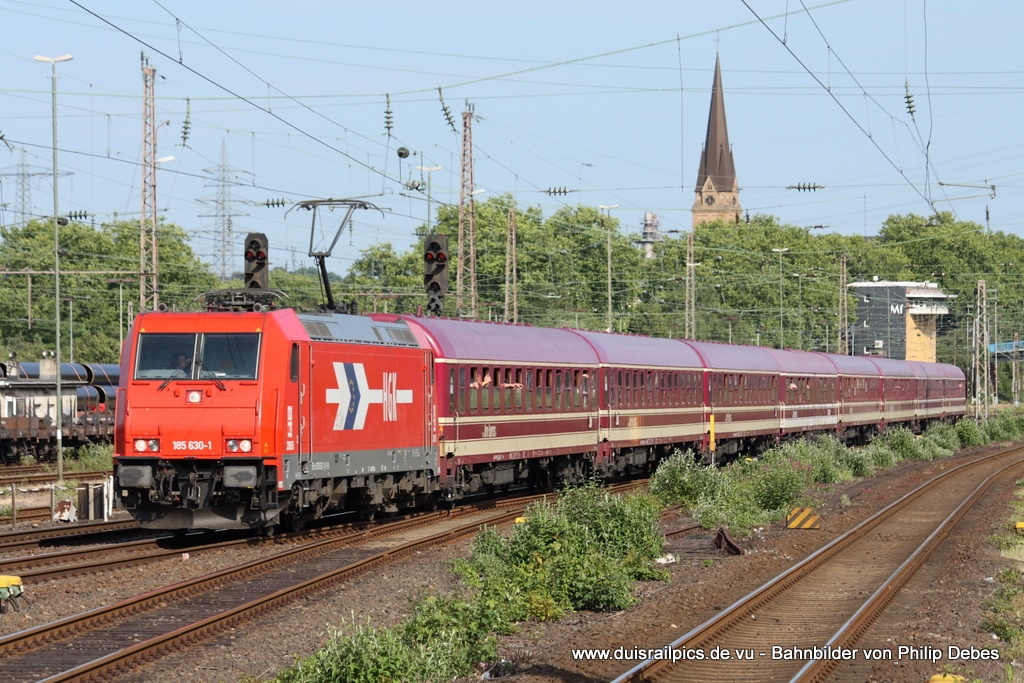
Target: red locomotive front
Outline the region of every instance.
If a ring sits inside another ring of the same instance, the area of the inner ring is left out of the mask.
[[[271,528],[281,520],[293,529],[333,508],[356,508],[367,514],[423,503],[433,492],[438,453],[432,427],[429,381],[431,365],[404,324],[381,324],[364,317],[329,314],[300,314],[289,309],[266,312],[146,313],[138,317],[125,347],[116,439],[116,486],[122,503],[142,525],[157,528]]]

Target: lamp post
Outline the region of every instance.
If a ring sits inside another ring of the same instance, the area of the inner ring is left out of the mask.
[[[432,171],[444,170],[442,166],[429,167],[417,166],[417,169],[423,171],[427,171],[428,175],[427,188],[428,212],[428,231],[432,231],[433,222],[432,209],[432,197],[431,193],[432,179]]]
[[[779,253],[779,267],[780,277],[779,281],[780,285],[779,289],[780,293],[780,329],[779,348],[784,349],[784,331],[783,308],[783,287],[784,279],[782,261],[782,257],[783,253],[788,252],[790,248],[774,248],[770,251]]]
[[[35,56],[36,61],[50,63],[52,67],[52,137],[53,159],[53,212],[54,246],[55,304],[55,330],[56,334],[55,347],[56,373],[56,409],[57,475],[58,482],[63,482],[62,404],[60,328],[60,310],[61,306],[59,261],[58,178],[57,149],[57,134],[56,63],[72,60],[71,54],[55,58]]]
[[[602,219],[603,227],[606,227],[607,239],[607,332],[613,332],[613,326],[612,312],[613,307],[612,286],[612,250],[611,227],[610,225],[605,226],[605,217],[603,214]],[[599,209],[604,209],[607,216],[610,219],[610,210],[620,205],[599,205]]]
[[[132,283],[136,281],[132,279],[107,279],[107,284],[118,284],[119,294],[119,353],[123,345],[124,336],[123,323],[124,316],[123,303],[123,285],[127,283]]]

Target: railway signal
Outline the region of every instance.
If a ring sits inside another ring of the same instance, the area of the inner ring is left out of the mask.
[[[435,234],[426,236],[424,248],[424,282],[428,297],[427,309],[435,314],[439,314],[443,308],[443,298],[447,290],[449,281],[448,262],[448,236]]]
[[[262,233],[249,233],[246,238],[244,285],[246,289],[269,289],[268,242],[266,235]]]

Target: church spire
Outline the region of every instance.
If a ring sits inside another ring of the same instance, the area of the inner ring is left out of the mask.
[[[721,219],[727,222],[738,222],[741,209],[738,200],[738,186],[732,152],[728,136],[720,64],[717,54],[707,132],[699,169],[695,202],[692,209],[694,227],[702,223]]]

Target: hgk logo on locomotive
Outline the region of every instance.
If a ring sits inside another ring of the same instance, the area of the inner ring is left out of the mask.
[[[334,362],[333,366],[338,385],[337,389],[326,389],[326,402],[339,405],[333,427],[334,430],[363,430],[368,409],[370,404],[381,404],[383,409],[382,421],[396,422],[398,418],[397,404],[413,403],[413,390],[397,388],[397,372],[382,372],[382,384],[380,389],[370,389],[363,363],[344,363]]]

